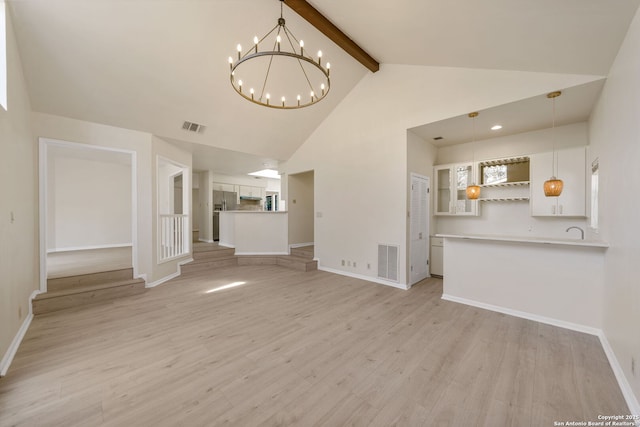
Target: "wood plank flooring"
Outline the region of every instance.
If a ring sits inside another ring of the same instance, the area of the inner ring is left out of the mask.
[[[107,271],[124,269],[132,267],[132,248],[130,247],[122,247],[84,250],[57,252],[47,254],[47,278],[49,279]]]
[[[6,377],[0,379],[0,426],[200,426],[312,426],[316,425],[407,426],[552,426],[554,421],[597,420],[597,415],[629,413],[604,353],[596,337],[441,300],[441,279],[428,279],[405,291],[319,271],[303,273],[273,265],[232,267],[188,274],[141,294],[101,305],[36,316]]]

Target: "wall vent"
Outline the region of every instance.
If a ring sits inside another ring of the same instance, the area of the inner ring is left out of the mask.
[[[206,128],[204,125],[198,124],[193,122],[185,121],[184,122],[182,126],[182,129],[190,132],[201,133],[203,133]]]
[[[398,279],[398,264],[399,246],[378,244],[378,277],[390,280],[397,281]]]

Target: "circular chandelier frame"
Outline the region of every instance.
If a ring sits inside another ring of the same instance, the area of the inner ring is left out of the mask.
[[[298,109],[307,107],[315,104],[326,97],[330,89],[330,64],[322,65],[322,52],[319,50],[317,60],[305,54],[303,41],[298,41],[288,28],[282,15],[282,6],[283,0],[281,0],[281,13],[276,26],[260,39],[255,38],[253,46],[242,54],[241,45],[238,45],[237,60],[229,56],[230,74],[230,82],[235,91],[245,99],[259,105],[276,109]],[[295,103],[287,104],[284,96],[278,101],[271,101],[269,92],[265,93],[273,60],[276,57],[292,58],[297,61],[308,85],[309,92],[303,101],[302,94],[298,94]],[[259,96],[252,87],[249,92],[243,89],[243,83],[240,78],[236,79],[236,70],[243,64],[260,57],[270,57]],[[321,72],[326,81],[320,85],[319,90],[313,86],[303,65],[303,61],[311,65]],[[277,38],[271,50],[260,50],[259,45],[268,37],[273,34],[277,30]],[[283,50],[281,45],[284,40],[288,41],[291,51]],[[299,51],[295,48],[292,38],[299,47]]]

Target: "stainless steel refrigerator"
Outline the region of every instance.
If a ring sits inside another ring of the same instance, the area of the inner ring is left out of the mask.
[[[230,210],[235,210],[237,207],[237,192],[219,191],[213,191],[213,205],[214,209],[213,216],[213,241],[219,241],[219,211]]]

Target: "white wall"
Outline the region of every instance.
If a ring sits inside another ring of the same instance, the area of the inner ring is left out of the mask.
[[[134,151],[136,158],[136,182],[137,204],[136,238],[138,247],[134,254],[134,267],[137,262],[136,275],[146,274],[148,279],[153,273],[152,252],[152,225],[149,219],[152,215],[152,188],[151,184],[152,170],[151,143],[151,135],[146,133],[46,114],[40,113],[32,113],[33,129],[36,137],[48,138],[70,142]]]
[[[531,217],[529,203],[525,201],[515,202],[479,202],[479,217],[458,217],[436,216],[436,232],[447,234],[489,234],[540,237],[567,238],[566,228],[574,225],[586,229],[587,220],[578,218],[559,218]],[[552,151],[552,129],[545,129],[537,131],[479,141],[474,144],[472,149],[471,143],[439,148],[437,156],[437,164],[441,164],[472,161],[472,152],[475,152],[475,161],[508,157],[512,157]],[[555,128],[557,149],[588,145],[587,123],[585,122]],[[559,176],[562,177],[562,166],[559,164]]]
[[[19,55],[16,44],[9,10],[7,10],[7,29],[6,34],[8,93],[8,111],[0,107],[0,222],[0,308],[0,374],[8,367],[11,344],[29,313],[29,295],[39,287],[38,235],[37,148],[30,125],[30,104]]]
[[[611,69],[600,98],[592,114],[589,129],[591,144],[589,163],[599,157],[600,193],[599,214],[600,234],[611,246],[606,253],[605,264],[604,332],[636,397],[635,414],[640,413],[637,401],[640,397],[640,334],[637,329],[640,324],[640,243],[640,201],[636,190],[640,183],[640,27],[640,14],[636,13],[625,40]],[[631,357],[636,361],[635,376],[631,371]]]
[[[322,267],[375,278],[377,271],[377,245],[381,243],[400,245],[400,265],[406,265],[407,147],[407,129],[432,122],[542,94],[554,90],[595,80],[598,77],[555,74],[435,67],[392,65],[383,64],[379,72],[365,76],[352,91],[287,162],[286,169],[287,174],[315,170],[315,210],[323,212],[323,218],[316,219],[315,232],[316,253]],[[341,267],[342,258],[357,261],[358,268]],[[407,284],[406,270],[401,268],[399,282]]]
[[[77,151],[88,150],[70,149],[58,150],[51,147],[47,152],[47,203],[47,251],[54,251],[112,246],[117,245],[132,245],[131,210],[131,173],[130,156],[122,153],[99,153],[105,157],[104,162],[94,155],[87,158]]]

